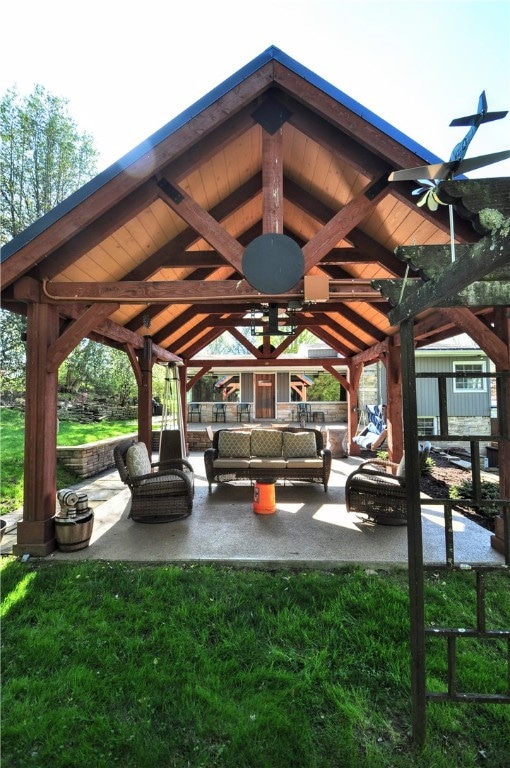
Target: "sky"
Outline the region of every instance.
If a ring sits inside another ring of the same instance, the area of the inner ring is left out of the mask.
[[[68,111],[80,131],[90,134],[99,153],[98,172],[108,167],[272,45],[276,47],[442,159],[446,159],[468,129],[448,126],[452,119],[477,112],[478,95],[485,89],[489,111],[510,110],[510,1],[440,0],[184,0],[92,0],[80,5],[65,0],[26,0],[4,3],[1,14],[0,53],[0,96],[15,86],[21,95],[29,95],[38,83],[53,95],[68,99]],[[510,114],[502,120],[481,126],[468,149],[467,158],[510,149]],[[510,176],[510,159],[468,174],[469,178]]]

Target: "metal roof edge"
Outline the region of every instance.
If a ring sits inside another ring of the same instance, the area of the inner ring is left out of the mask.
[[[268,48],[202,97],[106,169],[90,180],[64,200],[29,226],[15,237],[0,248],[0,264],[5,261],[122,172],[196,116],[271,61],[277,61],[289,69],[381,131],[420,157],[428,164],[442,161],[437,157],[327,81],[313,72],[273,45]]]
[[[273,52],[278,49],[271,47],[251,61],[206,94],[110,166],[87,182],[72,194],[34,222],[15,237],[0,248],[0,263],[2,263],[83,202],[89,197],[159,144],[226,93],[234,88],[275,57]]]
[[[278,49],[273,49],[277,52],[273,56],[273,58],[294,71],[324,93],[337,101],[377,129],[384,133],[424,160],[427,164],[443,162],[443,160],[383,119],[338,88]]]

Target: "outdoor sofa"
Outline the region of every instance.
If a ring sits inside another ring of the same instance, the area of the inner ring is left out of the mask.
[[[244,479],[255,481],[269,478],[322,483],[326,492],[331,469],[331,451],[325,447],[321,431],[314,429],[283,427],[246,429],[220,429],[213,434],[213,445],[205,450],[204,457],[206,475],[210,492],[214,482],[218,483]]]

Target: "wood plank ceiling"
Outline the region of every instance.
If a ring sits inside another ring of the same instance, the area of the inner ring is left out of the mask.
[[[399,332],[388,320],[391,307],[371,281],[405,277],[407,264],[394,254],[399,245],[446,245],[450,239],[447,206],[434,213],[416,206],[413,183],[388,183],[390,171],[439,161],[431,154],[274,47],[269,49],[2,249],[2,306],[22,312],[27,299],[57,303],[63,324],[77,323],[90,306],[86,335],[117,347],[143,348],[143,336],[149,334],[162,360],[166,351],[192,364],[206,345],[223,332],[249,324],[246,315],[252,307],[271,302],[286,307],[290,299],[304,302],[298,314],[298,332],[307,328],[346,359],[376,357],[379,343]],[[281,294],[262,294],[243,277],[243,250],[261,234],[287,235],[301,247],[304,260],[303,279]],[[479,315],[478,326],[490,328],[490,309],[464,309],[455,313],[425,311],[415,320],[418,346],[460,332],[459,317]],[[304,277],[322,275],[327,279],[328,297],[324,302],[305,301]],[[477,242],[481,236],[468,221],[456,218],[457,243]],[[267,343],[261,350],[247,342],[247,350],[260,362],[277,356],[289,342],[273,351]]]

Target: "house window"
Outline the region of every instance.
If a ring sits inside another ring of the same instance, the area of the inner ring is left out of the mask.
[[[454,379],[454,392],[486,392],[486,380],[480,374],[485,373],[485,365],[483,361],[481,362],[453,362],[454,372],[456,375]]]
[[[431,417],[419,416],[417,419],[418,432],[420,436],[426,436],[436,434],[436,421],[435,417]]]
[[[202,402],[235,402],[239,400],[240,378],[238,374],[230,375],[222,375],[206,374],[194,384],[191,390],[191,401]]]

